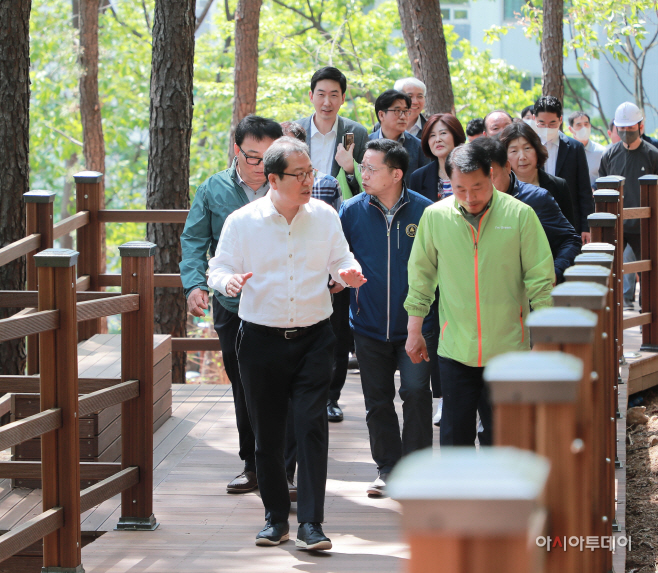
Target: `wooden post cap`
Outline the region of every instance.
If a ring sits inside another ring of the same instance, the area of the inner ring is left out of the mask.
[[[595,242],[583,244],[581,251],[582,253],[595,252],[608,254],[614,256],[616,251],[616,247],[609,243]]]
[[[619,191],[613,190],[607,190],[598,190],[593,193],[594,197],[595,203],[618,203],[620,199]]]
[[[601,213],[594,213],[590,214],[587,218],[589,227],[607,228],[611,228],[615,226],[617,221],[617,216],[611,213],[599,212]]]
[[[69,249],[49,248],[35,254],[34,259],[36,267],[70,267],[75,265],[77,261],[79,253],[77,251]]]
[[[611,269],[614,261],[614,257],[608,254],[592,252],[590,253],[583,253],[576,256],[574,261],[575,265],[598,265],[606,268]]]
[[[646,175],[638,178],[639,183],[642,185],[642,184],[647,185],[651,185],[658,184],[658,175]]]
[[[523,403],[529,404],[544,403],[568,403],[575,402],[578,396],[578,391],[583,372],[583,363],[579,358],[562,352],[512,352],[497,356],[489,361],[484,371],[484,380],[488,383],[492,402],[496,404]]]
[[[596,179],[596,183],[597,189],[619,189],[625,181],[625,177],[616,175],[611,175],[604,177],[600,177]]]
[[[415,452],[403,458],[397,465],[387,483],[387,491],[393,499],[400,501],[403,507],[402,525],[405,532],[444,532],[451,535],[495,535],[516,534],[530,530],[539,507],[539,499],[544,489],[550,468],[548,460],[532,452],[506,447],[495,448],[449,447],[433,453],[430,449]]]
[[[597,316],[593,312],[580,308],[555,307],[540,309],[529,314],[526,323],[530,330],[533,343],[582,344],[593,343],[594,331],[597,321]]]
[[[131,241],[119,246],[120,257],[149,257],[154,255],[156,249],[156,245],[147,241]]]
[[[599,265],[591,265],[579,264],[566,269],[563,274],[566,282],[574,281],[595,282],[600,285],[607,286],[609,285],[612,270]]]
[[[103,177],[102,173],[94,171],[83,171],[78,173],[73,176],[76,183],[78,184],[93,183],[97,183],[101,181]]]
[[[556,286],[551,293],[553,298],[554,305],[560,307],[578,307],[590,310],[600,310],[605,308],[609,291],[607,287],[593,282],[569,281]]]
[[[26,203],[53,203],[55,200],[56,193],[51,191],[43,190],[32,190],[23,194],[23,198]]]

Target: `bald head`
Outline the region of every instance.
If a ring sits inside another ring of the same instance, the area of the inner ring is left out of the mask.
[[[512,124],[512,118],[505,110],[496,110],[491,112],[485,117],[484,124],[484,129],[485,135],[490,137],[498,134],[508,125]]]

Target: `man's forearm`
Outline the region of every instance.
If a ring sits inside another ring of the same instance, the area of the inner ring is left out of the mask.
[[[408,335],[417,334],[422,334],[422,328],[424,320],[424,317],[414,316],[409,315],[408,320]]]

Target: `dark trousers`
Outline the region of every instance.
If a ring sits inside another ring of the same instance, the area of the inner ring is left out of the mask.
[[[360,374],[364,396],[372,457],[380,473],[389,473],[402,456],[423,448],[431,447],[433,434],[432,421],[432,393],[430,387],[431,363],[423,361],[419,364],[413,364],[405,351],[405,342],[390,342],[380,341],[354,332],[356,351],[359,361]],[[394,403],[395,393],[394,374],[399,368],[401,382],[399,394],[403,402],[403,428],[401,433]],[[433,334],[426,338],[428,346],[428,353],[436,352],[436,339]]]
[[[224,366],[231,385],[236,415],[236,421],[239,439],[239,455],[244,464],[245,471],[256,472],[255,451],[255,438],[249,418],[241,379],[236,350],[236,343],[241,320],[238,315],[224,308],[214,297],[212,306],[215,329],[220,341]],[[292,478],[295,474],[296,464],[296,446],[294,436],[294,430],[289,435],[286,446],[286,465],[288,476]]]
[[[335,338],[328,322],[305,335],[289,340],[277,335],[258,330],[248,323],[243,323],[239,335],[237,349],[238,359],[249,414],[256,438],[256,469],[260,492],[266,512],[266,518],[276,523],[288,520],[290,504],[284,456],[288,410],[292,411],[297,444],[298,472],[297,516],[299,522],[323,522],[328,452],[328,426],[326,405],[330,382]]]
[[[471,367],[450,359],[439,356],[439,364],[441,376],[441,386],[443,394],[443,410],[440,429],[440,446],[473,446],[476,435],[476,415],[479,410],[484,432],[480,434],[480,445],[492,445],[492,410],[487,388],[483,379],[483,367]]]
[[[338,401],[346,380],[347,375],[350,349],[353,343],[352,332],[349,325],[350,289],[347,288],[337,293],[333,294],[333,312],[330,318],[332,328],[336,338],[336,344],[334,350],[334,360],[332,372],[332,378],[329,393],[329,399]]]
[[[625,233],[623,238],[624,240],[624,250],[628,244],[634,252],[636,262],[637,261],[641,260],[641,237],[639,233]],[[624,299],[628,302],[632,302],[635,300],[636,278],[635,272],[624,277],[624,286],[626,286],[628,282],[628,288],[624,288]]]
[[[442,396],[440,380],[440,372],[438,360],[438,355],[435,348],[435,351],[430,353],[431,371],[431,385],[433,398],[441,398]],[[435,318],[434,323],[434,330],[437,341],[440,341],[441,331],[441,325],[439,320],[438,307],[438,288],[435,300],[432,306]]]

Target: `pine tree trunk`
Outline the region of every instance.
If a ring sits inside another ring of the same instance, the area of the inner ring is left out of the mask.
[[[195,0],[156,0],[153,30],[153,47],[150,98],[150,137],[147,191],[147,209],[189,209],[190,146],[193,112],[193,74],[195,18]],[[155,288],[155,332],[180,337],[186,337],[186,301],[181,288]],[[184,225],[162,224],[148,224],[146,237],[156,245],[155,273],[178,273],[181,256],[180,236]],[[185,383],[186,353],[174,353],[172,382]]]
[[[439,0],[398,0],[398,6],[403,34],[414,75],[426,84],[427,89],[426,106],[427,114],[442,113],[454,113],[454,97],[451,82],[446,41],[444,36],[440,5]]]
[[[542,91],[544,96],[556,96],[562,103],[564,99],[563,56],[563,0],[544,0],[543,7],[543,31],[541,47],[542,72]]]
[[[235,13],[235,63],[233,112],[230,131],[228,154],[230,164],[234,156],[234,135],[237,124],[247,115],[255,113],[258,82],[258,58],[259,22],[262,0],[239,0]]]
[[[29,69],[30,65],[29,26],[31,0],[12,0],[0,2],[0,79],[0,248],[25,237],[26,210],[22,195],[29,190],[29,106],[30,88]],[[0,343],[0,375],[19,375],[24,373],[26,358],[24,338]],[[26,277],[25,258],[21,258],[0,267],[0,290],[24,290]],[[21,309],[13,308],[0,308],[0,319],[9,317]]]

